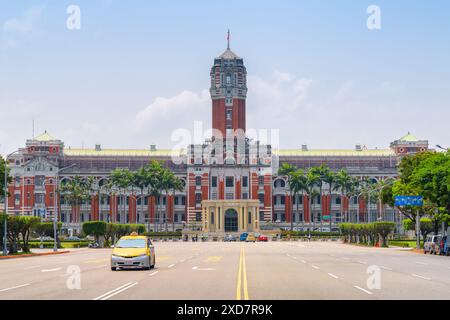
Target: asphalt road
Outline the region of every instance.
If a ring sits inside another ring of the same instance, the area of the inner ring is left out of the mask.
[[[0,260],[0,300],[15,299],[90,299],[104,300],[121,299],[180,299],[185,300],[224,299],[237,300],[280,299],[287,300],[296,299],[450,299],[450,258],[418,254],[398,249],[378,249],[357,247],[336,243],[313,242],[225,243],[181,243],[160,243],[156,242],[156,268],[149,271],[111,271],[109,263],[111,249],[80,249],[64,255],[26,258],[10,260]],[[371,275],[366,272],[372,270],[380,277],[372,278],[368,287],[367,280]]]

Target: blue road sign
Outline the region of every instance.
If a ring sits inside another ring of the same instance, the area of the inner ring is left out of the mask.
[[[395,199],[395,206],[401,207],[399,206],[414,206],[418,207],[423,206],[423,197],[421,196],[396,196]]]

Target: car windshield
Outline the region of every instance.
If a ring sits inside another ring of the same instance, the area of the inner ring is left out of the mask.
[[[116,246],[118,248],[146,248],[146,241],[143,239],[122,239],[120,240],[119,240]]]

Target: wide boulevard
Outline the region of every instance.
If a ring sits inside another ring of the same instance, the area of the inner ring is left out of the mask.
[[[450,299],[450,258],[419,254],[396,248],[383,249],[352,246],[335,242],[273,242],[263,243],[171,242],[156,242],[156,268],[148,271],[110,271],[111,249],[78,249],[62,255],[34,257],[0,261],[0,300],[11,299],[92,299],[101,300],[124,299],[185,299],[189,300],[206,299],[254,300],[269,299]]]

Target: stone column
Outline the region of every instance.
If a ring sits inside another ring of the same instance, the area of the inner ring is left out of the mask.
[[[246,203],[244,206],[244,229],[245,231],[249,231],[248,228],[249,223],[248,218],[248,207]]]

